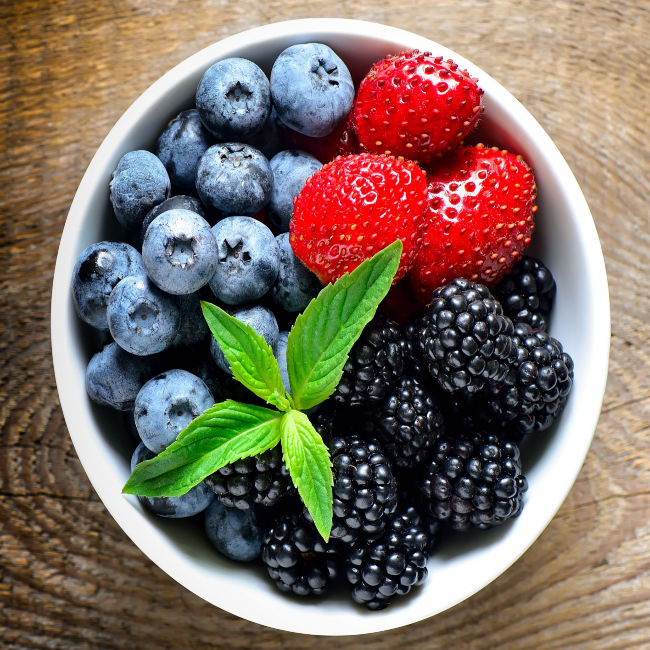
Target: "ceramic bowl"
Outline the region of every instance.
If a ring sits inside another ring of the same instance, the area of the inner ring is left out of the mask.
[[[392,27],[354,20],[308,19],[266,25],[223,39],[183,61],[146,90],[118,120],[93,158],[79,186],[66,221],[57,258],[52,297],[52,347],[57,386],[66,423],[83,467],[103,503],[121,528],[148,557],[180,584],[215,606],[246,619],[278,629],[319,635],[348,635],[382,631],[420,621],[448,609],[485,587],[519,558],[548,525],[572,487],[590,445],[598,419],[606,379],[610,330],[608,292],[603,258],[594,223],[579,186],[561,154],[537,121],[510,93],[475,64],[427,38]],[[121,489],[129,474],[129,460],[135,443],[124,431],[123,417],[92,404],[86,395],[84,381],[86,363],[99,346],[74,313],[70,287],[73,266],[80,252],[91,243],[116,236],[108,195],[108,182],[119,158],[129,150],[153,147],[157,135],[171,118],[191,105],[201,74],[215,61],[232,56],[251,58],[268,73],[276,56],[291,44],[314,41],[328,44],[344,59],[357,82],[383,55],[416,48],[451,58],[477,78],[484,91],[485,112],[476,138],[523,155],[534,171],[538,187],[539,216],[532,252],[541,257],[554,273],[558,287],[551,330],[575,360],[575,387],[557,426],[524,449],[524,468],[530,483],[522,516],[495,530],[455,537],[445,542],[430,560],[428,582],[385,610],[372,613],[354,605],[345,594],[330,599],[301,601],[278,593],[263,571],[229,562],[215,553],[197,523],[157,518],[144,511],[136,498],[122,495]]]

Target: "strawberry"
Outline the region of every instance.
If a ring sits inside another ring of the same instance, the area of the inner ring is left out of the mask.
[[[296,131],[290,131],[289,138],[291,144],[291,148],[300,149],[314,156],[324,164],[331,161],[336,157],[342,155],[350,155],[358,152],[358,146],[352,112],[351,110],[346,119],[327,136],[320,138],[306,136]]]
[[[476,281],[491,286],[510,270],[530,242],[534,226],[536,187],[532,172],[522,158],[504,150],[477,145],[462,148],[440,162],[427,173],[429,208],[422,246],[408,279],[422,301],[428,301],[436,288],[458,277]]]
[[[475,80],[452,61],[414,50],[400,55],[391,55],[374,65],[361,83],[353,109],[360,150],[401,156],[422,162],[428,162],[456,148],[477,122],[481,109],[480,102],[482,91]]]
[[[425,213],[427,206],[427,188],[426,175],[415,163],[390,157],[371,154],[340,156],[313,175],[295,200],[293,216],[290,225],[290,243],[295,254],[325,284],[356,268],[360,263],[397,239],[404,243],[400,266],[395,278],[400,279],[412,265],[420,245]]]

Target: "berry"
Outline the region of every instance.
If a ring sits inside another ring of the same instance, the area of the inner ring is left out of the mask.
[[[330,537],[350,546],[362,541],[374,539],[384,531],[390,514],[395,510],[397,503],[397,485],[390,463],[376,440],[367,441],[355,436],[346,438],[336,437],[329,444],[333,469],[333,525]]]
[[[312,523],[295,514],[284,514],[272,524],[265,534],[262,546],[262,560],[277,588],[284,592],[291,592],[298,596],[319,595],[324,593],[337,576],[338,571],[336,554],[332,545],[325,543]]]
[[[287,312],[300,312],[304,310],[312,299],[316,296],[322,287],[317,277],[310,271],[303,264],[296,256],[291,247],[288,233],[282,233],[275,238],[279,248],[279,269],[277,278],[271,290],[271,297],[274,304]]]
[[[269,291],[277,279],[280,266],[280,251],[274,235],[267,226],[252,217],[234,216],[220,220],[211,230],[216,242],[216,267],[210,281],[210,287],[217,298],[227,304],[236,305],[254,301]]]
[[[254,457],[248,457],[222,467],[205,479],[206,484],[213,490],[217,497],[224,505],[244,510],[251,508],[253,504],[259,504],[265,506],[273,506],[281,499],[291,493],[293,488],[289,473],[283,461],[280,445]]]
[[[468,393],[475,393],[489,383],[499,383],[505,379],[509,370],[508,361],[514,349],[512,339],[513,325],[509,318],[503,315],[501,307],[485,286],[463,279],[457,279],[434,292],[422,328],[417,327],[411,332],[414,354],[423,356],[431,375],[446,392],[462,390]]]
[[[196,376],[184,370],[174,369],[162,373],[147,381],[139,391],[135,401],[134,410],[135,423],[140,437],[147,447],[155,453],[159,453],[175,441],[179,433],[189,425],[192,420],[214,405],[214,399],[204,382]]]
[[[205,208],[199,200],[193,196],[181,195],[175,195],[155,206],[147,213],[142,223],[140,234],[140,244],[142,244],[146,234],[146,230],[153,220],[168,210],[177,209],[188,210],[197,214],[206,219]]]
[[[268,161],[261,152],[246,144],[232,143],[224,143],[211,146],[201,158],[197,172],[196,188],[201,201],[222,216],[235,215],[252,215],[264,208],[270,198],[273,181],[273,175]]]
[[[289,331],[279,331],[277,342],[275,348],[275,356],[277,360],[283,385],[286,392],[291,394],[287,365],[287,351]]]
[[[352,349],[344,367],[342,376],[333,397],[337,402],[351,406],[357,406],[383,402],[391,385],[395,383],[403,373],[406,349],[404,340],[399,327],[394,322],[378,314],[366,327]]]
[[[180,324],[178,332],[172,342],[170,347],[175,348],[181,348],[188,350],[195,348],[205,341],[211,333],[203,315],[198,294],[193,293],[185,295],[178,296],[178,304],[180,312]]]
[[[354,107],[354,117],[361,150],[400,156],[426,163],[456,148],[477,122],[480,114],[480,100],[482,92],[473,78],[452,61],[416,51],[390,55],[374,65],[360,84]]]
[[[203,481],[179,497],[155,497],[137,496],[140,503],[149,511],[156,515],[168,518],[183,518],[193,516],[205,510],[214,499],[214,495]],[[141,462],[152,459],[154,455],[142,442],[134,451],[131,461],[131,472]]]
[[[466,531],[473,527],[483,529],[499,525],[509,519],[519,515],[523,506],[523,495],[527,488],[527,481],[522,473],[518,446],[511,442],[502,442],[496,436],[485,433],[477,433],[461,439],[443,438],[436,443],[432,459],[425,471],[421,486],[423,505],[429,516],[456,531]]]
[[[426,206],[426,180],[424,172],[414,163],[385,156],[364,154],[339,157],[314,174],[307,182],[295,201],[293,218],[290,225],[290,241],[295,254],[326,284],[357,267],[360,263],[397,239],[403,242],[401,262],[395,278],[401,278],[411,266],[420,247]]]
[[[109,186],[110,190],[110,198],[116,217],[122,226],[128,230],[136,233],[140,231],[142,222],[148,212],[156,205],[162,202],[169,197],[171,188],[169,177],[163,163],[151,152],[141,150],[129,152],[122,157],[113,173]]]
[[[79,257],[73,270],[72,285],[73,300],[78,315],[88,324],[98,329],[107,330],[108,324],[106,311],[108,300],[113,289],[122,279],[128,276],[145,273],[140,253],[130,245],[121,242],[101,241],[86,248]]]
[[[372,610],[384,609],[394,598],[407,594],[413,586],[421,585],[427,577],[426,561],[428,556],[429,539],[414,508],[409,508],[404,512],[396,512],[390,516],[385,531],[380,538],[367,545],[360,546],[352,550],[347,557],[347,579],[352,587],[352,599]]]
[[[295,133],[283,124],[278,117],[275,107],[272,107],[269,117],[263,129],[258,133],[248,138],[247,143],[261,152],[269,160],[280,151],[285,149],[290,138],[290,134]]]
[[[293,148],[305,151],[315,157],[323,164],[330,162],[336,157],[359,153],[356,131],[352,110],[345,119],[328,135],[321,138],[313,138],[291,130],[287,136]]]
[[[510,317],[515,323],[522,322],[529,324],[533,328],[548,331],[551,311],[556,292],[556,283],[550,271],[540,260],[524,255],[514,266],[511,271],[493,290],[494,296],[501,302],[504,313]]]
[[[322,137],[332,132],[351,110],[354,96],[354,87],[349,71],[343,62],[328,46],[318,43],[296,44],[287,48],[279,55],[273,65],[270,77],[270,82],[272,101],[280,119],[286,126],[307,136]]]
[[[263,71],[254,63],[246,59],[234,57],[221,60],[209,67],[203,75],[196,91],[196,108],[205,127],[218,139],[240,141],[260,131],[268,118],[271,108],[269,81]]]
[[[199,113],[196,109],[191,109],[182,112],[170,121],[157,140],[156,154],[167,170],[173,189],[178,192],[194,193],[196,177],[199,161],[207,149],[214,143],[214,139],[201,121]]]
[[[427,459],[433,446],[439,437],[444,434],[444,422],[441,409],[431,390],[414,374],[406,374],[389,390],[385,399],[373,412],[374,432],[397,471],[415,469]]]
[[[253,509],[243,510],[236,508],[229,508],[215,498],[205,512],[205,529],[208,539],[218,552],[230,559],[241,562],[251,562],[259,557],[261,553],[262,537],[262,529],[257,511]]]
[[[502,150],[477,145],[462,148],[440,162],[427,173],[429,207],[422,245],[410,274],[411,284],[423,302],[427,302],[433,290],[457,277],[462,277],[492,286],[512,268],[530,242],[534,227],[536,188],[532,173],[522,158]]]
[[[322,168],[322,164],[314,157],[302,151],[296,150],[284,150],[275,155],[269,162],[273,175],[273,186],[267,211],[268,217],[273,226],[281,232],[287,232],[289,228],[289,223],[293,213],[294,200],[302,189],[307,179],[311,177],[315,172]]]
[[[142,247],[142,257],[148,276],[159,288],[168,293],[176,295],[185,295],[197,291],[211,279],[217,266],[217,244],[207,221],[196,213],[182,209],[173,209],[166,211],[152,221],[147,230]]]

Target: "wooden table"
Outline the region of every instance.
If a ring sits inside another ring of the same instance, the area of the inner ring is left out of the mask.
[[[641,0],[552,1],[364,0],[336,4],[322,0],[176,2],[169,0],[94,2],[87,0],[3,0],[0,4],[0,197],[0,645],[5,648],[134,648],[138,647],[329,648],[330,640],[276,632],[232,617],[196,598],[151,564],[110,518],[87,481],[68,436],[55,390],[49,340],[49,295],[58,242],[71,199],[84,170],[107,131],[138,94],[175,63],[217,39],[255,25],[288,18],[329,15],[370,19],[420,32],[474,60],[513,92],[541,122],[569,161],[591,206],[606,257],[612,305],[612,344],[609,382],[595,440],[576,484],[555,520],[519,562],[480,594],[433,619],[395,632],[337,641],[338,647],[355,648],[370,642],[377,648],[625,648],[650,646],[650,373],[649,186],[647,141],[650,7]]]

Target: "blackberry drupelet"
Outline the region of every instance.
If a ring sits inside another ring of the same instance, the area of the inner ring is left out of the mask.
[[[377,315],[366,327],[352,349],[344,368],[342,377],[333,396],[337,402],[351,406],[357,406],[380,402],[384,399],[388,389],[403,373],[406,350],[406,342],[397,324],[382,315]]]
[[[336,553],[331,544],[326,544],[312,523],[295,513],[283,515],[271,524],[265,533],[262,545],[262,559],[270,576],[280,590],[302,596],[323,594],[335,579],[338,572]]]
[[[444,433],[444,424],[442,412],[430,388],[414,374],[406,374],[389,391],[385,402],[377,407],[373,414],[374,432],[383,448],[397,470],[415,469],[425,461],[436,440]]]
[[[407,594],[413,586],[422,584],[427,576],[426,562],[428,555],[429,539],[414,508],[409,508],[404,512],[397,512],[390,516],[386,529],[382,536],[373,542],[352,549],[347,558],[347,568],[346,577],[352,588],[352,597],[355,602],[362,604],[372,610],[384,609],[394,598]]]
[[[493,290],[494,297],[501,302],[504,313],[515,322],[524,322],[536,328],[548,331],[552,307],[556,292],[556,283],[550,271],[540,260],[524,255],[511,271]]]
[[[280,445],[277,446],[259,455],[242,459],[221,468],[206,478],[205,481],[224,505],[241,509],[248,509],[254,504],[260,504],[264,506],[273,506],[281,499],[293,491],[293,487],[289,473],[283,461]]]
[[[488,383],[500,382],[507,376],[508,370],[507,362],[513,351],[512,335],[513,325],[510,319],[504,315],[500,305],[485,286],[460,278],[434,291],[420,339],[416,344],[416,355],[419,348],[424,353],[429,372],[446,392],[462,391],[472,393],[479,391]]]
[[[510,518],[518,516],[523,506],[523,494],[527,489],[527,481],[522,473],[518,446],[511,442],[502,442],[495,436],[484,432],[458,439],[446,438],[438,441],[431,461],[424,473],[421,486],[422,504],[428,515],[452,530],[464,531],[474,528],[486,529],[503,523]]]
[[[331,537],[351,546],[361,540],[373,539],[383,532],[389,515],[395,510],[397,503],[397,484],[389,461],[376,440],[367,441],[355,436],[347,438],[337,437],[332,440],[329,446],[333,468],[333,522]]]

